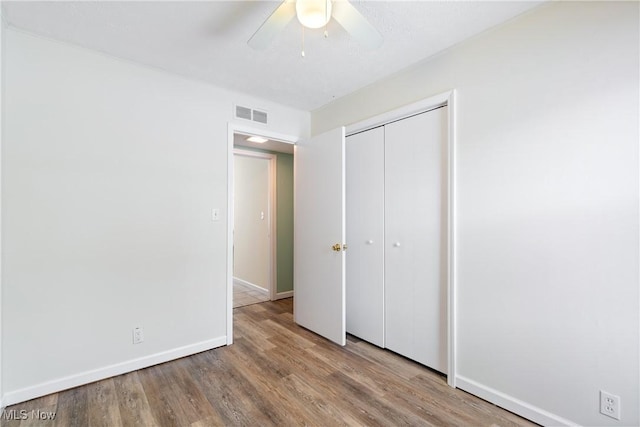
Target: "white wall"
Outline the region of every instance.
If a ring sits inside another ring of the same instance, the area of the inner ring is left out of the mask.
[[[5,32],[4,133],[2,144],[2,363],[4,403],[10,403],[150,363],[226,343],[227,189],[227,122],[232,119],[233,104],[258,105],[270,111],[271,131],[303,137],[308,133],[309,114],[95,53],[9,29]],[[132,345],[132,327],[144,327],[145,343]],[[221,222],[211,221],[211,208],[220,208]]]
[[[458,322],[458,385],[545,423],[554,424],[570,421],[584,425],[640,425],[639,368],[639,138],[639,4],[635,2],[558,2],[546,5],[403,72],[339,100],[312,113],[312,134],[355,122],[455,87],[457,111],[456,179]],[[619,395],[622,401],[622,421],[617,421],[599,414],[599,389]]]
[[[4,90],[2,86],[4,79],[4,39],[5,25],[4,18],[2,14],[2,8],[0,8],[0,149],[2,147],[3,131],[2,123],[3,123]],[[2,249],[0,244],[0,408],[4,408],[2,378],[2,330],[3,326],[2,303]],[[0,150],[0,187],[1,189],[2,163],[2,155]],[[2,201],[0,196],[0,225],[2,222]],[[0,228],[0,243],[2,241],[1,234],[1,225]]]
[[[236,154],[234,158],[234,277],[250,283],[265,289],[269,289],[270,261],[269,256],[270,240],[269,235],[270,231],[269,186],[270,179],[269,172],[270,159]]]

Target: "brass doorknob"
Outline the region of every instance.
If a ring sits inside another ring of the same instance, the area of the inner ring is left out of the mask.
[[[338,243],[332,246],[332,250],[338,252],[342,250],[342,245]]]

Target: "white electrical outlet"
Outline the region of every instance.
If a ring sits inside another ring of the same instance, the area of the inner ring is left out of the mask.
[[[600,413],[620,421],[621,412],[620,401],[620,397],[601,390],[600,393]]]
[[[141,327],[137,327],[133,329],[133,344],[138,344],[143,342],[144,340],[144,335],[143,330]]]

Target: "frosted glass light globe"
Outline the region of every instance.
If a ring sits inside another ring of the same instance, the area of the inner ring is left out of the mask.
[[[331,0],[296,0],[296,14],[298,19],[303,26],[314,29],[323,27],[327,24],[331,16],[331,9],[332,7]]]

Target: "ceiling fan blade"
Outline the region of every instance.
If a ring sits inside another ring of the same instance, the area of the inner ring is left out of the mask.
[[[335,0],[333,4],[332,16],[352,37],[356,39],[362,44],[371,49],[377,49],[383,44],[383,37],[349,1],[345,0]]]
[[[258,29],[248,41],[248,45],[254,49],[259,50],[265,49],[271,42],[276,35],[285,28],[285,26],[296,16],[295,4],[295,0],[284,0],[280,5]]]

